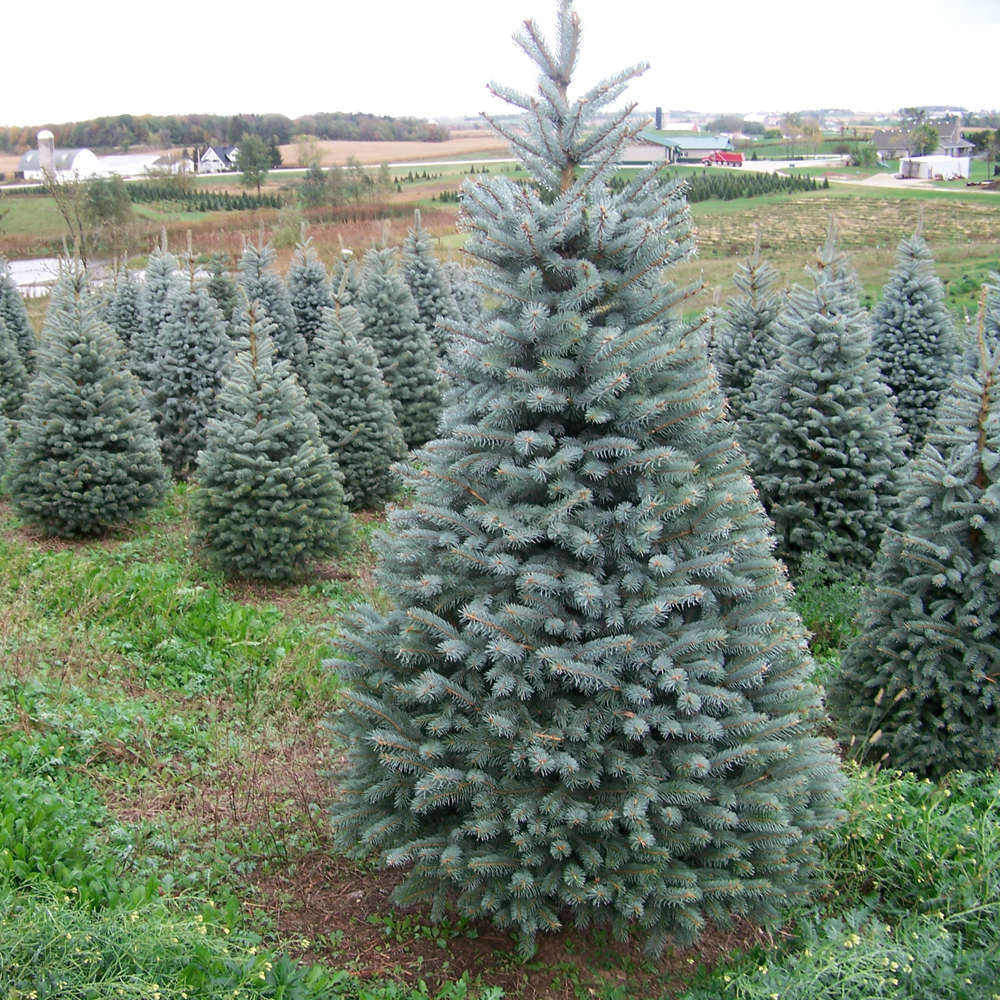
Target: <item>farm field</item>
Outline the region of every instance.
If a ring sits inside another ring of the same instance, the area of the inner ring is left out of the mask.
[[[487,133],[481,135],[465,136],[438,142],[378,142],[322,140],[315,143],[321,154],[321,166],[344,165],[349,157],[353,157],[363,164],[369,165],[395,161],[416,161],[463,158],[472,154],[492,152],[506,153],[508,147],[505,142]],[[284,164],[292,166],[299,164],[299,144],[279,146]]]

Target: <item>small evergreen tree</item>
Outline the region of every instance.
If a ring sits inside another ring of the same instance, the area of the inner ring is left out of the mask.
[[[0,253],[0,317],[6,325],[8,334],[16,344],[22,363],[30,376],[35,370],[35,354],[38,342],[22,296],[10,273],[7,259]]]
[[[470,270],[455,261],[449,261],[444,266],[444,270],[449,282],[454,300],[464,323],[469,326],[474,326],[482,317],[484,310],[482,296],[471,280]]]
[[[150,407],[161,441],[163,460],[176,476],[186,478],[195,467],[199,451],[206,446],[207,421],[216,413],[218,396],[222,387],[232,346],[223,316],[204,285],[195,282],[192,261],[188,288],[173,295],[170,314],[161,328],[161,339],[149,379]]]
[[[4,479],[8,464],[8,459],[10,443],[10,426],[9,422],[2,412],[4,400],[0,396],[0,494],[6,493],[6,486]]]
[[[941,399],[949,391],[952,375],[959,363],[959,350],[955,330],[945,302],[944,288],[934,269],[933,256],[920,234],[900,242],[894,268],[873,313],[873,346],[884,380],[895,396],[896,413],[914,448],[919,450]]]
[[[463,320],[454,299],[448,278],[435,255],[430,232],[422,226],[420,213],[417,209],[414,213],[414,223],[404,242],[401,265],[401,273],[413,297],[419,319],[427,331],[439,354],[443,353],[449,334],[447,330],[437,325],[439,321],[452,327]]]
[[[18,437],[12,451],[7,479],[17,515],[48,533],[69,536],[95,534],[138,517],[162,500],[168,481],[161,462],[159,447],[139,386],[126,365],[124,349],[116,334],[98,316],[96,300],[81,292],[77,274],[60,279],[47,320],[47,334],[37,353],[38,369],[25,399]]]
[[[305,238],[304,233],[294,250],[288,274],[288,282],[292,305],[296,318],[298,329],[310,348],[323,320],[323,311],[334,304],[328,274],[313,248],[311,239]]]
[[[232,325],[234,314],[239,306],[239,287],[228,272],[229,262],[229,255],[225,253],[213,253],[210,258],[208,268],[210,275],[206,289],[218,307],[228,327]]]
[[[816,738],[809,721],[820,704],[800,622],[785,606],[787,587],[715,381],[698,324],[683,324],[672,309],[682,296],[662,272],[692,251],[690,215],[677,183],[662,189],[651,167],[614,195],[606,189],[621,152],[633,139],[632,104],[609,114],[636,70],[622,72],[571,102],[566,94],[578,52],[579,24],[569,0],[561,0],[558,45],[550,49],[530,20],[519,40],[542,71],[537,97],[493,89],[530,113],[520,128],[490,120],[512,143],[532,185],[495,174],[480,181],[478,198],[465,200],[471,253],[497,299],[488,330],[463,338],[448,355],[454,374],[443,431],[403,473],[414,502],[390,513],[391,533],[379,541],[379,578],[393,604],[387,615],[365,606],[351,616],[335,666],[347,681],[333,728],[346,741],[349,765],[333,810],[338,844],[410,868],[396,900],[432,900],[440,918],[451,890],[463,915],[518,929],[526,952],[540,930],[557,930],[567,907],[581,925],[610,922],[619,935],[640,923],[653,953],[735,913],[772,919],[818,863],[813,840],[836,819],[842,777],[830,743]]]
[[[366,336],[374,347],[385,382],[389,386],[394,409],[407,446],[415,448],[430,439],[435,433],[440,410],[440,391],[436,373],[436,354],[428,333],[420,321],[410,292],[398,273],[395,248],[373,248],[365,255],[360,274],[360,286],[356,296],[356,303]]]
[[[24,395],[28,387],[28,374],[22,362],[20,353],[14,340],[10,337],[4,318],[0,315],[0,412],[7,418],[13,420],[18,419]]]
[[[781,309],[781,297],[773,290],[779,273],[761,257],[759,229],[753,253],[741,266],[733,279],[739,294],[729,299],[713,347],[713,360],[719,373],[721,386],[729,402],[729,415],[736,422],[742,421],[751,406],[751,388],[755,375],[772,364],[777,354],[774,326]]]
[[[257,301],[266,311],[273,325],[271,337],[274,349],[279,357],[289,361],[302,386],[308,385],[308,352],[306,342],[297,327],[297,322],[288,289],[275,267],[276,253],[271,243],[264,244],[262,235],[257,245],[248,240],[245,244],[239,267],[239,282],[249,302]]]
[[[360,269],[357,258],[349,248],[342,247],[339,258],[335,259],[331,275],[331,288],[338,289],[338,299],[342,307],[352,304],[360,286]]]
[[[209,420],[206,448],[199,454],[197,480],[199,487],[192,500],[193,540],[202,546],[207,561],[226,572],[275,580],[301,577],[312,561],[342,552],[350,542],[350,518],[346,511],[341,483],[320,435],[316,417],[287,360],[277,357],[268,332],[274,325],[254,302],[239,319],[237,354],[218,400],[218,416]]]
[[[763,503],[775,523],[779,554],[795,567],[802,554],[827,544],[832,559],[845,568],[867,570],[898,501],[897,470],[905,460],[903,437],[871,349],[869,320],[860,302],[860,284],[838,244],[833,226],[819,257],[814,289],[795,285],[777,327],[779,353],[771,368],[759,372],[751,388],[752,410],[742,428]]]
[[[144,319],[142,309],[142,289],[133,272],[124,266],[118,274],[114,292],[107,309],[106,320],[126,347],[142,337],[144,326]]]
[[[399,481],[390,471],[391,465],[406,455],[406,448],[387,387],[382,377],[373,348],[363,334],[363,326],[354,307],[337,304],[324,311],[323,320],[313,343],[313,366],[309,394],[319,421],[320,431],[344,478],[344,487],[353,509],[376,507],[391,498],[398,491]]]
[[[168,251],[166,233],[164,229],[160,243],[150,256],[147,265],[141,306],[144,324],[140,335],[134,335],[129,345],[132,372],[143,382],[149,382],[155,363],[161,329],[169,313],[173,296],[181,286],[177,258]]]
[[[942,402],[921,454],[912,464],[903,494],[904,528],[887,530],[861,612],[861,634],[851,643],[831,690],[831,706],[842,727],[842,736],[860,757],[885,761],[887,766],[937,779],[953,769],[977,770],[992,767],[1000,750],[1000,700],[995,679],[1000,675],[1000,454],[1000,286],[990,287],[985,330],[979,326],[976,372],[959,378]]]

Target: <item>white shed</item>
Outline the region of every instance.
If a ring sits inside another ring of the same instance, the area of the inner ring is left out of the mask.
[[[919,179],[941,179],[950,180],[969,177],[971,161],[969,157],[958,157],[943,155],[927,155],[900,159],[900,176],[904,178]]]

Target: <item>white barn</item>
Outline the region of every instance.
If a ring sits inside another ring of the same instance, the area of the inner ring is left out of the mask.
[[[85,179],[95,176],[101,173],[98,157],[89,149],[81,148],[77,149],[54,149],[54,171],[57,179],[62,180]],[[42,181],[44,177],[38,149],[25,152],[20,159],[15,176],[25,180]]]

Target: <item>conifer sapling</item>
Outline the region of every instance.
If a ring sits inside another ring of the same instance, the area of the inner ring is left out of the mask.
[[[158,348],[161,328],[168,316],[173,295],[181,286],[177,258],[167,249],[167,237],[164,229],[159,244],[150,256],[146,267],[142,301],[143,328],[133,335],[129,348],[130,363],[133,373],[145,383],[151,378]]]
[[[5,322],[8,334],[12,339],[17,347],[22,363],[30,376],[35,370],[35,354],[38,342],[22,296],[10,272],[8,260],[0,253],[0,318]]]
[[[944,288],[934,269],[933,258],[924,238],[918,233],[900,243],[894,268],[873,313],[873,347],[884,380],[894,395],[896,413],[915,451],[919,451],[941,399],[948,393],[959,356],[957,337],[945,300]]]
[[[12,449],[7,481],[17,515],[52,535],[74,536],[95,534],[134,519],[160,502],[169,483],[160,458],[159,445],[137,382],[127,366],[124,348],[116,334],[98,317],[98,303],[82,289],[83,276],[75,272],[60,279],[50,305],[45,338],[37,353],[38,367],[24,402],[18,437]]]
[[[29,378],[16,344],[10,335],[4,318],[0,314],[0,412],[7,418],[13,420],[18,419],[24,395],[28,387]]]
[[[239,282],[249,302],[257,301],[266,311],[273,325],[271,338],[275,352],[279,357],[289,361],[302,386],[308,385],[308,352],[306,342],[299,330],[289,291],[275,266],[276,252],[270,243],[264,244],[262,232],[256,244],[247,240],[239,265]]]
[[[399,479],[390,471],[393,463],[406,455],[406,447],[393,408],[389,392],[380,372],[374,350],[365,336],[355,307],[339,305],[339,296],[335,306],[324,311],[323,321],[313,343],[313,366],[309,394],[317,415],[322,435],[342,474],[350,506],[355,509],[375,507],[391,498],[399,489]]]
[[[521,951],[531,952],[537,932],[558,929],[567,908],[581,925],[610,922],[618,935],[639,924],[653,953],[735,913],[770,919],[804,889],[818,861],[814,838],[836,821],[842,779],[835,753],[811,728],[820,703],[800,621],[785,605],[787,588],[708,359],[703,328],[676,315],[684,294],[664,280],[663,268],[691,255],[691,218],[677,183],[661,188],[654,167],[641,172],[617,195],[607,185],[634,133],[631,104],[611,112],[637,69],[625,70],[572,101],[566,94],[578,53],[579,23],[570,0],[561,0],[558,44],[550,48],[530,20],[518,40],[541,71],[537,96],[491,88],[528,114],[520,128],[490,121],[510,141],[532,184],[487,174],[463,193],[469,252],[495,306],[473,336],[462,336],[448,354],[451,386],[442,431],[402,472],[412,503],[389,512],[390,533],[379,540],[379,577],[392,609],[358,608],[345,626],[337,668],[346,682],[333,728],[347,744],[349,764],[333,812],[338,844],[409,868],[397,901],[433,900],[432,917],[440,918],[453,891],[462,914],[519,930]]]
[[[209,420],[206,447],[198,456],[197,490],[192,501],[193,540],[200,545],[207,561],[227,573],[278,580],[302,576],[313,562],[343,552],[350,544],[350,518],[345,508],[342,486],[321,437],[316,417],[288,362],[276,354],[268,331],[274,327],[265,310],[251,302],[237,323],[237,354],[218,398],[217,416]]]
[[[779,553],[795,569],[802,554],[826,545],[833,561],[846,569],[864,571],[870,566],[898,501],[898,470],[905,461],[905,442],[871,348],[869,319],[860,301],[860,282],[838,244],[834,225],[819,255],[812,288],[795,285],[777,325],[778,354],[770,367],[759,372],[751,388],[752,410],[741,429],[764,505],[775,524]]]
[[[303,234],[293,253],[288,273],[288,283],[292,306],[296,317],[297,327],[310,349],[323,319],[323,310],[334,306],[329,278],[312,245],[312,240],[305,237],[303,228]]]
[[[430,232],[422,225],[420,213],[417,209],[414,213],[414,223],[404,242],[401,264],[401,273],[413,297],[419,319],[423,324],[436,348],[440,355],[449,336],[447,328],[461,322],[462,318],[454,299],[448,279],[436,257]],[[438,326],[439,321],[445,325]]]
[[[142,306],[143,293],[142,288],[133,272],[124,266],[118,273],[114,293],[107,310],[107,321],[126,347],[141,339],[144,325]]]
[[[761,258],[760,233],[758,229],[753,253],[739,268],[733,279],[739,295],[729,298],[713,347],[713,360],[719,373],[721,386],[729,402],[729,416],[738,423],[747,414],[751,400],[751,385],[756,374],[770,366],[778,352],[773,329],[781,308],[781,298],[774,288],[778,275],[777,271]]]
[[[208,292],[223,315],[228,328],[232,324],[234,315],[239,305],[239,287],[227,270],[230,262],[228,253],[217,253],[212,254],[209,260],[208,268],[210,276],[206,287]]]
[[[440,389],[437,377],[436,353],[426,329],[420,321],[411,294],[398,272],[395,247],[373,248],[366,253],[360,272],[360,285],[354,300],[367,337],[375,350],[384,379],[389,388],[397,418],[408,447],[417,447],[434,436],[440,411]]]
[[[903,527],[886,531],[860,616],[861,632],[849,647],[831,689],[830,705],[841,726],[841,738],[858,756],[937,780],[954,769],[983,770],[993,767],[1000,749],[1000,697],[996,691],[1000,667],[1000,370],[1000,284],[988,285],[988,297],[978,330],[975,372],[959,378],[943,398],[923,449],[911,466],[903,492]]]
[[[150,408],[160,437],[163,460],[176,476],[185,478],[194,470],[200,450],[206,445],[207,421],[215,414],[232,348],[224,318],[204,284],[195,280],[193,258],[188,248],[188,287],[173,296],[170,312],[161,329],[160,342],[148,383]]]

